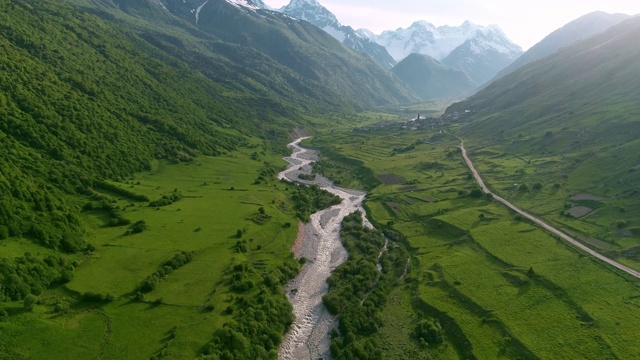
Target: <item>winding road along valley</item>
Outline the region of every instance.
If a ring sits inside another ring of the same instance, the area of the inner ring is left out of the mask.
[[[473,174],[475,179],[483,191],[492,195],[496,200],[533,222],[547,231],[559,237],[574,246],[596,258],[613,266],[637,278],[640,278],[640,272],[636,271],[597,252],[591,249],[580,242],[557,229],[549,225],[540,219],[522,210],[506,200],[490,191],[488,187],[487,187],[469,158],[463,142],[461,140],[460,148],[465,162]]]
[[[333,319],[322,302],[322,298],[328,291],[327,279],[333,269],[346,261],[348,255],[341,242],[339,234],[342,220],[346,216],[356,211],[366,214],[362,206],[366,193],[359,191],[335,187],[328,179],[318,175],[313,182],[300,180],[298,175],[311,173],[311,163],[317,159],[317,155],[314,151],[302,148],[298,143],[307,138],[301,138],[288,145],[293,151],[292,156],[284,158],[289,164],[286,170],[278,174],[279,178],[308,185],[317,184],[323,189],[342,198],[341,203],[311,215],[311,221],[304,226],[302,245],[295,256],[308,259],[299,275],[284,288],[293,306],[295,321],[285,338],[279,352],[279,359],[301,360],[306,359],[330,359],[330,330],[335,325]],[[371,223],[363,216],[364,225],[372,229]]]

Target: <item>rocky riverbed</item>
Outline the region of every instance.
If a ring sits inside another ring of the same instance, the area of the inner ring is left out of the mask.
[[[311,163],[317,160],[317,154],[312,150],[301,147],[300,142],[307,138],[301,138],[288,145],[294,153],[285,159],[290,165],[279,174],[279,178],[306,185],[317,184],[323,189],[336,195],[342,199],[341,203],[311,215],[311,221],[300,228],[301,236],[296,245],[296,258],[306,257],[307,261],[298,276],[284,288],[293,307],[296,319],[291,329],[286,335],[279,352],[279,359],[295,360],[312,359],[330,359],[330,329],[335,326],[333,318],[323,305],[322,298],[328,291],[326,280],[334,269],[345,261],[348,255],[341,242],[339,234],[341,223],[344,217],[356,211],[365,212],[362,205],[366,192],[336,187],[327,179],[318,175],[314,181],[305,181],[298,178],[299,174],[311,174]],[[363,218],[365,226],[372,227],[369,221]]]

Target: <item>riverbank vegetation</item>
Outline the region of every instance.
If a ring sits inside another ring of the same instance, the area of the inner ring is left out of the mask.
[[[285,331],[293,320],[291,306],[284,294],[283,285],[297,274],[300,265],[289,253],[296,236],[298,217],[334,202],[333,196],[317,189],[277,181],[274,176],[258,184],[254,181],[261,173],[265,161],[281,167],[285,164],[279,155],[266,150],[259,161],[251,157],[256,148],[250,147],[218,157],[201,156],[188,163],[174,163],[163,160],[153,161],[150,171],[133,174],[125,180],[112,182],[109,189],[94,190],[91,196],[69,197],[69,201],[84,206],[77,219],[86,231],[84,238],[93,251],[59,255],[19,237],[3,240],[0,250],[12,260],[3,260],[0,350],[16,359],[32,357],[36,354],[77,359],[98,356],[104,358],[147,358],[152,357],[181,358],[198,356],[244,358],[274,358]],[[148,201],[175,193],[181,195],[179,201],[159,207],[150,207]],[[130,222],[111,224],[114,213]],[[139,199],[130,198],[114,188],[137,194]],[[144,232],[131,231],[134,224],[144,224]],[[57,339],[54,345],[45,345],[44,338]],[[68,349],[74,343],[83,343],[83,348]]]
[[[457,139],[437,129],[412,130],[398,126],[376,131],[357,129],[341,136],[331,133],[331,144],[321,135],[312,141],[321,146],[334,146],[342,155],[362,162],[383,184],[370,191],[365,207],[373,221],[398,231],[406,240],[406,247],[411,255],[411,270],[399,286],[387,292],[394,305],[381,307],[377,325],[378,340],[384,340],[381,353],[384,358],[410,357],[415,358],[550,358],[555,357],[589,359],[612,357],[631,359],[639,355],[640,349],[632,343],[639,334],[633,324],[640,320],[636,299],[640,288],[637,280],[589,257],[527,222],[490,198],[474,196],[477,187],[459,153]],[[533,181],[523,196],[550,196],[553,186],[535,186]],[[415,145],[400,154],[393,149],[406,148],[408,143]]]
[[[381,231],[364,227],[361,213],[353,213],[343,219],[340,233],[342,242],[349,254],[348,260],[334,270],[327,280],[329,291],[322,299],[330,313],[337,316],[339,323],[339,331],[332,334],[331,351],[336,359],[383,359],[382,343],[379,338],[378,330],[383,324],[381,313],[387,302],[387,295],[402,279],[408,267],[408,258],[403,246],[394,240],[388,241]]]

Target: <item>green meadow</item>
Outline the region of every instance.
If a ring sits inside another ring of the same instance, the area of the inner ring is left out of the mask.
[[[185,360],[206,352],[205,346],[225,324],[241,322],[242,311],[249,299],[265,296],[265,274],[282,274],[283,264],[291,263],[290,249],[296,237],[298,220],[289,200],[290,187],[275,180],[272,172],[285,165],[280,156],[257,142],[252,147],[218,157],[201,156],[189,163],[156,161],[151,170],[111,184],[125,192],[96,188],[94,196],[76,200],[79,206],[84,206],[82,221],[87,231],[86,238],[95,248],[91,255],[76,255],[74,277],[70,282],[42,293],[32,311],[24,311],[22,302],[6,303],[5,309],[11,316],[10,321],[0,322],[0,359],[86,359],[91,358],[114,359],[162,357]],[[151,291],[139,292],[141,284],[163,264],[181,252],[192,252],[193,260],[169,271]],[[97,198],[106,199],[122,218],[130,220],[131,224],[111,226],[113,214],[103,209]],[[19,254],[30,249],[25,240],[3,242],[3,252]],[[144,195],[152,201],[172,197],[177,200],[162,206],[150,206],[150,201],[140,201],[127,197],[126,193]],[[275,302],[288,304],[283,291],[266,291]],[[112,297],[106,302],[88,300],[86,293]],[[238,266],[242,269],[244,289],[235,284]],[[32,250],[43,256],[43,248],[34,246]],[[144,224],[139,232],[133,230],[137,224]],[[272,169],[267,177],[264,169]]]
[[[380,227],[395,229],[401,233],[412,256],[411,270],[401,286],[394,289],[382,313],[384,322],[379,332],[385,356],[389,358],[430,358],[525,359],[548,358],[579,359],[634,359],[640,357],[640,347],[635,340],[640,334],[640,281],[585,255],[520,218],[505,207],[478,192],[458,150],[459,139],[427,126],[413,130],[399,125],[372,130],[368,125],[341,133],[321,134],[310,141],[325,154],[340,154],[320,161],[335,162],[328,175],[366,187],[360,171],[348,171],[346,164],[361,163],[377,181],[368,195],[366,205],[369,217]],[[573,232],[585,242],[615,248],[624,243],[620,238],[596,235],[610,234],[610,227],[602,224],[615,215],[603,210],[618,203],[614,199],[597,200],[587,196],[574,197],[578,189],[566,181],[555,187],[552,174],[560,174],[565,163],[557,159],[527,159],[488,148],[475,148],[471,154],[481,173],[493,189],[564,230]],[[442,326],[443,343],[426,343],[416,336],[416,324],[427,317]],[[560,213],[569,201],[603,209],[601,220],[577,219]],[[517,191],[524,179],[529,186],[529,192]],[[541,189],[532,189],[536,182],[544,183]],[[593,241],[596,237],[604,239],[599,243]]]

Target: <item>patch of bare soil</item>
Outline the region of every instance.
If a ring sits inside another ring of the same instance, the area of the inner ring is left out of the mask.
[[[377,176],[385,185],[395,185],[404,184],[405,180],[401,177],[395,174],[382,174]]]
[[[593,209],[587,207],[581,206],[576,206],[566,211],[568,213],[575,218],[579,218],[583,217],[587,215],[593,211]]]
[[[586,193],[579,193],[581,194],[577,194],[571,197],[570,200],[574,200],[578,201],[582,200],[586,200],[601,201],[605,199],[602,197]]]

